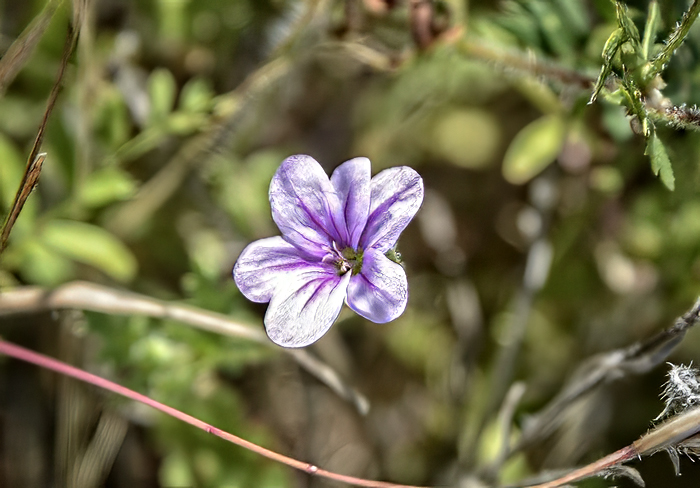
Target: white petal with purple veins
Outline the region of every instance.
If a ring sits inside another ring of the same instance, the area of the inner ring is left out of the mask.
[[[332,270],[325,270],[311,268],[288,274],[282,286],[276,289],[264,318],[267,334],[273,342],[284,347],[303,347],[313,343],[325,334],[337,318],[342,308],[351,274],[339,276]]]
[[[326,174],[318,162],[309,156],[299,155],[287,158],[282,164],[273,177],[270,185],[269,194],[273,219],[279,228],[285,240],[321,258],[332,245],[332,242],[339,240],[339,233],[331,216],[339,206],[338,198]]]
[[[385,323],[395,319],[403,313],[407,304],[408,296],[408,288],[406,275],[402,266],[388,259],[382,252],[375,249],[367,249],[364,254],[361,272],[352,278],[348,287],[347,303],[350,308],[360,315],[376,323]]]
[[[267,302],[271,299],[275,289],[282,280],[286,279],[289,273],[306,269],[311,266],[316,268],[318,265],[307,260],[296,247],[277,236],[256,241],[248,245],[243,251],[237,260],[233,273],[234,279],[241,292],[250,300],[256,302]]]
[[[394,247],[401,233],[415,215],[422,203],[424,191],[422,178],[412,169],[408,167],[398,167],[384,170],[371,179],[371,206],[367,224],[360,240],[360,244],[366,249],[371,247],[386,252]]]
[[[344,235],[342,236],[342,245],[349,246],[356,249],[361,235],[366,225],[370,207],[370,194],[371,164],[368,158],[360,157],[348,161],[337,167],[333,173],[330,180],[338,196],[340,206],[339,211],[343,224]]]

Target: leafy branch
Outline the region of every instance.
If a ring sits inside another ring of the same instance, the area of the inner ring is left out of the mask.
[[[666,122],[675,127],[695,125],[695,120],[690,117],[673,117],[674,113],[682,113],[684,109],[676,109],[666,114],[665,109],[659,110],[658,106],[670,106],[670,102],[662,96],[661,91],[665,85],[660,76],[671,57],[684,41],[700,12],[700,0],[695,0],[664,44],[660,52],[653,57],[653,44],[658,28],[659,10],[658,1],[650,2],[644,33],[644,38],[640,39],[639,33],[630,16],[626,5],[619,1],[615,2],[618,27],[609,37],[602,52],[603,64],[592,94],[589,103],[593,103],[602,94],[611,102],[626,107],[628,113],[636,118],[641,127],[641,132],[646,141],[645,154],[649,156],[653,173],[658,176],[669,190],[674,190],[675,182],[671,163],[666,150],[656,131],[654,120]],[[618,80],[615,91],[606,90],[608,79],[611,75]]]

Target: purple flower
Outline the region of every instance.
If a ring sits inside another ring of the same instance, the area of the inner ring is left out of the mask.
[[[398,238],[423,203],[423,179],[410,167],[397,167],[384,170],[371,179],[370,162],[367,158],[355,158],[340,165],[329,178],[316,160],[306,154],[286,158],[272,178],[269,193],[272,215],[283,236],[256,240],[243,250],[233,270],[234,279],[242,293],[253,302],[270,302],[264,320],[268,335],[275,344],[287,347],[303,347],[315,342],[326,333],[338,316],[344,302],[358,314],[376,323],[388,322],[403,314],[409,293],[404,268],[393,259]]]

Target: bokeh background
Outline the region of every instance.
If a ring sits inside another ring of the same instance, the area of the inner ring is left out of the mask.
[[[10,208],[59,66],[66,33],[78,10],[80,37],[42,147],[48,154],[40,181],[19,218],[0,263],[0,294],[36,287],[49,291],[77,279],[228,315],[231,320],[261,329],[265,306],[245,301],[230,277],[237,255],[250,241],[278,233],[271,219],[266,187],[280,162],[290,154],[310,154],[328,171],[353,156],[369,156],[374,170],[408,164],[424,176],[425,204],[398,244],[411,285],[408,310],[393,323],[376,326],[345,309],[331,331],[309,350],[369,401],[366,413],[308,373],[292,356],[269,344],[199,330],[180,321],[77,309],[0,311],[2,337],[95,372],[259,444],[345,474],[404,483],[468,487],[506,485],[542,472],[586,463],[636,440],[664,408],[659,397],[667,369],[663,362],[640,375],[626,370],[567,406],[551,430],[503,456],[504,445],[522,442],[528,424],[591,357],[641,341],[671,325],[700,295],[700,138],[696,132],[656,125],[675,169],[675,191],[669,191],[651,171],[643,139],[622,106],[604,98],[587,105],[606,39],[616,28],[615,5],[607,0],[436,0],[93,0],[88,2],[0,0],[0,54],[39,23],[36,45],[0,97],[0,195],[3,214]],[[149,409],[15,360],[0,360],[0,487],[307,487],[337,486],[290,470]],[[663,95],[678,106],[700,101],[700,30],[695,27],[664,73]],[[679,478],[665,453],[634,463],[649,486],[697,487],[698,470],[683,457]],[[661,0],[658,43],[666,37],[689,5],[685,0]],[[667,360],[687,364],[700,358],[700,336],[692,329]],[[629,2],[631,18],[642,30],[649,2]],[[633,486],[632,482],[593,479],[581,486]]]

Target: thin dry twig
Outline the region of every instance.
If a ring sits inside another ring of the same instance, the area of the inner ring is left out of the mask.
[[[28,158],[27,165],[20,186],[0,232],[0,254],[4,251],[7,245],[11,231],[27,199],[37,184],[46,154],[39,154],[43,141],[44,135],[49,118],[52,112],[62,85],[63,77],[69,60],[77,42],[78,30],[69,27],[59,69],[48,100],[47,105],[32,148]]]
[[[458,50],[470,57],[492,63],[505,70],[514,70],[527,73],[566,85],[586,90],[593,88],[596,78],[556,64],[550,61],[529,56],[523,54],[494,49],[484,44],[464,38],[456,44]]]
[[[87,282],[77,281],[62,285],[52,291],[36,287],[25,287],[8,290],[0,294],[0,316],[12,314],[27,313],[66,309],[76,309],[116,315],[141,315],[161,319],[171,319],[204,330],[227,336],[242,338],[281,350],[293,357],[300,366],[327,386],[339,396],[353,405],[361,415],[369,412],[369,402],[364,396],[345,383],[335,370],[305,350],[297,349],[285,349],[274,346],[262,330],[235,321],[225,315],[186,305],[159,300],[145,295],[115,289]]]
[[[357,486],[372,488],[422,488],[420,487],[404,485],[358,478],[325,470],[311,464],[272,451],[239,437],[224,431],[176,409],[156,401],[146,396],[105,379],[49,357],[37,353],[13,344],[0,340],[0,353],[62,374],[116,393],[125,397],[142,403],[211,434],[256,453],[267,458],[304,472],[311,476],[321,477]]]
[[[0,59],[0,98],[5,91],[28,60],[39,42],[59,5],[62,3],[61,0],[51,0],[46,5],[43,10],[24,30],[14,41]]]
[[[700,432],[700,407],[696,407],[672,417],[653,428],[630,445],[580,468],[574,470],[562,476],[550,481],[534,485],[526,485],[532,488],[556,488],[566,484],[594,476],[604,475],[623,463],[642,456],[652,455],[663,450],[677,446],[687,440],[692,439]]]
[[[664,361],[672,351],[682,340],[688,330],[700,322],[700,297],[690,310],[676,320],[674,325],[643,341],[593,357],[580,366],[570,381],[548,405],[529,419],[525,426],[519,443],[513,448],[514,453],[550,435],[560,424],[565,409],[577,400],[595,388],[622,378],[629,374],[643,374]]]

